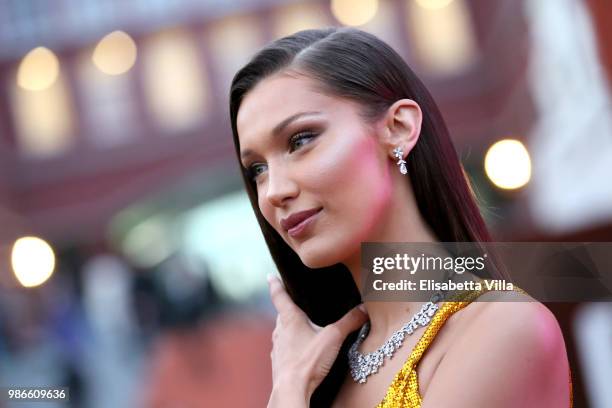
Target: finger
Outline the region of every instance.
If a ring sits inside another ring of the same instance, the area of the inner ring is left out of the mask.
[[[364,323],[368,320],[368,315],[363,305],[359,305],[348,312],[340,319],[334,323],[328,326],[333,336],[338,336],[333,340],[338,341],[342,341],[352,332],[362,327]]]
[[[299,313],[300,309],[295,305],[286,291],[280,279],[273,275],[268,275],[268,280],[271,299],[273,304],[279,315],[283,315],[295,313]]]

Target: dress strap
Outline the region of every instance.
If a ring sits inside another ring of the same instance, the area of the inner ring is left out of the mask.
[[[474,291],[461,293],[451,301],[445,302],[433,317],[429,325],[417,343],[403,367],[395,376],[392,382],[388,388],[385,396],[376,408],[421,408],[422,399],[419,390],[418,378],[417,374],[416,367],[427,349],[448,318],[458,311],[464,308],[481,295],[488,291],[487,285],[482,285],[482,289]],[[571,368],[568,367],[568,373],[570,400],[569,407],[573,408],[573,388]],[[524,290],[515,285],[512,290],[526,294]]]
[[[459,293],[448,301],[443,303],[441,307],[433,317],[428,327],[419,340],[412,352],[408,360],[412,365],[412,367],[416,366],[427,349],[450,316],[467,306],[483,294],[493,289],[488,289],[484,279],[478,290],[467,291]],[[513,284],[513,291],[527,294],[524,290]]]
[[[417,365],[436,335],[450,316],[470,303],[481,294],[487,290],[485,289],[474,291],[464,292],[455,297],[455,301],[445,302],[435,314],[424,332],[401,369],[395,376],[384,398],[377,406],[377,408],[395,408],[400,407],[413,408],[417,408],[421,406],[421,396],[419,392],[419,387],[416,369]]]
[[[395,376],[384,398],[377,406],[377,408],[398,408],[396,407],[416,408],[420,407],[422,401],[419,389],[416,367],[424,354],[436,336],[450,316],[468,305],[477,298],[489,290],[483,280],[479,290],[461,292],[448,301],[443,304],[434,316],[399,372]],[[524,293],[526,293],[515,285],[513,290]]]
[[[406,365],[410,365],[411,367],[415,367],[421,359],[425,352],[445,323],[454,313],[462,309],[468,305],[487,290],[483,284],[483,289],[475,291],[471,291],[461,295],[456,298],[458,300],[444,302],[440,308],[435,314],[427,328],[417,343],[410,355]]]

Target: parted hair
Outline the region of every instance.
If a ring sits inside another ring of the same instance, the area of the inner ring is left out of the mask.
[[[237,116],[242,100],[260,81],[273,74],[289,69],[314,79],[323,93],[357,102],[363,119],[370,123],[380,118],[393,103],[404,98],[412,99],[420,106],[423,114],[420,138],[406,158],[408,173],[419,211],[438,239],[443,242],[490,242],[490,237],[438,107],[427,89],[402,58],[387,44],[372,34],[353,28],[331,28],[300,31],[272,42],[255,54],[249,62],[236,73],[231,84],[230,97],[230,117],[236,154],[240,164],[240,148],[237,127]],[[244,183],[254,212],[276,266],[292,299],[314,323],[323,326],[336,321],[361,301],[360,293],[347,267],[342,264],[313,269],[304,265],[297,254],[264,218],[258,206],[257,190],[246,169],[241,166]],[[329,374],[312,395],[310,407],[327,407],[331,405],[348,372],[347,349],[357,336],[355,331],[345,341]],[[497,277],[496,272],[488,271],[484,277]]]

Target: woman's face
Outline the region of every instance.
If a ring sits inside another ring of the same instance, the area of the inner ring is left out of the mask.
[[[315,81],[304,76],[279,73],[264,79],[245,96],[238,113],[237,124],[243,166],[248,169],[256,185],[259,208],[267,221],[299,256],[304,264],[312,268],[328,266],[344,261],[359,254],[360,243],[376,237],[390,206],[392,191],[389,153],[379,142],[374,125],[368,125],[359,115],[359,105],[345,99],[323,94],[314,90]],[[294,214],[309,210],[320,210],[296,228],[287,230],[281,221]]]

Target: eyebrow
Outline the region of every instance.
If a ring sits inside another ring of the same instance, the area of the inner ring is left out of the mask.
[[[272,133],[273,137],[277,136],[288,126],[293,122],[300,118],[307,116],[312,116],[319,115],[323,112],[317,111],[308,111],[304,112],[300,112],[290,116],[282,121],[273,128]],[[255,153],[250,149],[246,149],[241,152],[241,159],[243,160],[248,157]]]

